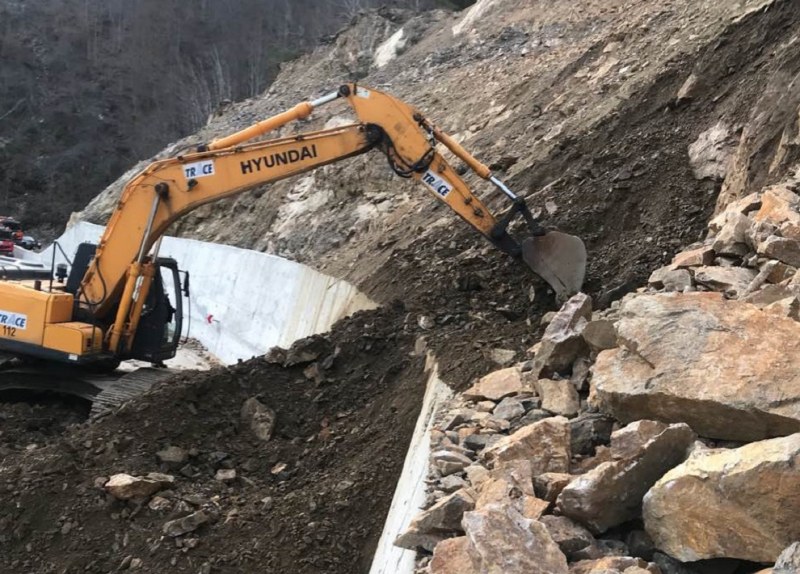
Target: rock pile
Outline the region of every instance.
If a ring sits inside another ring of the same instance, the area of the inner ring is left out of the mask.
[[[800,533],[800,315],[800,198],[789,185],[777,185],[733,203],[710,223],[708,238],[676,255],[671,264],[653,272],[648,285],[602,312],[593,312],[591,298],[579,293],[550,318],[542,340],[531,348],[529,360],[485,375],[459,397],[432,433],[430,505],[395,542],[402,547],[421,550],[420,571],[430,574],[469,573],[695,573],[796,572]]]

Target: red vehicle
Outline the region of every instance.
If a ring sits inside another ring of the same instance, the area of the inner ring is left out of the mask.
[[[11,217],[5,216],[0,216],[0,227],[6,228],[12,232],[14,241],[18,242],[22,240],[24,236],[23,226],[19,221]]]
[[[13,256],[14,252],[14,248],[15,242],[14,232],[9,229],[4,227],[0,227],[0,255]]]

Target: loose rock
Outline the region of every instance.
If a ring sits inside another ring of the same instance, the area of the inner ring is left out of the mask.
[[[685,424],[668,425],[653,421],[638,421],[614,433],[611,438],[611,450],[614,461],[603,464],[570,482],[563,490],[558,498],[558,507],[561,513],[584,524],[597,534],[639,516],[643,497],[650,487],[668,470],[683,461],[694,439],[691,429]]]
[[[696,269],[694,278],[697,283],[705,286],[713,290],[725,293],[735,298],[741,294],[745,293],[748,287],[757,274],[754,270],[740,267],[701,267]]]
[[[570,448],[569,426],[567,419],[562,417],[552,417],[527,426],[504,438],[483,452],[483,457],[498,467],[515,460],[530,460],[533,466],[533,474],[536,475],[547,472],[556,472],[565,473],[569,472]]]
[[[163,533],[169,536],[174,537],[180,536],[194,531],[204,524],[209,522],[210,518],[208,514],[201,510],[188,515],[182,518],[166,522],[163,527]]]
[[[545,525],[550,535],[568,559],[571,560],[575,553],[580,550],[595,543],[594,536],[584,527],[564,516],[557,516],[550,515],[544,516],[540,519],[541,523]]]
[[[464,398],[471,400],[491,400],[496,402],[506,397],[520,393],[523,389],[521,373],[517,367],[511,367],[493,372],[483,377],[472,387],[463,393]]]
[[[479,572],[489,574],[568,574],[568,570],[566,558],[550,535],[546,527],[538,521],[526,519],[518,512],[512,508],[489,507],[480,511],[468,512],[464,515],[463,526],[472,548],[472,556],[477,559]],[[519,548],[524,548],[525,552],[520,552]]]
[[[471,510],[475,507],[475,499],[469,491],[464,489],[442,499],[430,508],[416,516],[412,521],[407,530],[397,538],[394,545],[413,550],[421,547],[431,552],[440,541],[463,533],[461,522],[464,513]]]
[[[138,477],[125,474],[116,474],[111,476],[104,486],[107,492],[119,500],[144,499],[148,498],[157,492],[162,488],[162,482],[148,478]]]
[[[587,322],[591,320],[592,302],[591,298],[585,294],[579,293],[567,301],[562,307],[547,327],[534,358],[533,371],[542,376],[548,376],[569,370],[574,361],[580,356],[588,354],[588,348],[581,334],[583,328]]]
[[[539,379],[534,385],[537,392],[542,399],[542,409],[557,415],[562,415],[568,417],[574,417],[578,412],[580,408],[580,400],[575,386],[569,380],[561,380]]]
[[[241,411],[241,416],[242,424],[246,426],[260,441],[267,442],[271,439],[274,429],[276,421],[276,416],[274,412],[262,403],[255,397],[251,397],[244,402]]]
[[[466,536],[462,536],[442,541],[435,547],[430,565],[430,574],[480,574],[469,552],[469,541]]]

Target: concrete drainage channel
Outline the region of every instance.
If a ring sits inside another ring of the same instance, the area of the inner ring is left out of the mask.
[[[263,354],[274,346],[288,347],[299,338],[328,331],[335,322],[357,311],[376,308],[376,304],[350,284],[325,275],[301,264],[259,252],[181,238],[165,237],[161,249],[161,255],[175,258],[191,277],[191,302],[184,300],[185,324],[191,337],[201,343],[209,353],[225,364],[231,364]],[[452,395],[451,390],[439,379],[436,359],[428,353],[426,365],[428,379],[421,409],[369,574],[410,574],[414,572],[415,552],[393,546],[394,541],[407,527],[424,503],[430,444],[430,431],[439,409]],[[64,254],[71,258],[80,242],[98,242],[103,227],[82,222],[71,227],[58,241],[59,247],[53,256],[53,246],[39,254],[18,250],[15,256],[29,261],[68,263]],[[181,356],[173,368],[209,368],[193,358],[189,349],[190,361]]]

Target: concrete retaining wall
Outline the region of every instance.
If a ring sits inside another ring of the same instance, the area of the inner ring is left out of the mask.
[[[376,304],[348,283],[317,272],[307,266],[271,255],[234,247],[179,238],[165,237],[159,255],[176,258],[180,268],[190,272],[191,303],[184,299],[184,335],[188,327],[190,336],[200,341],[212,354],[228,364],[262,354],[275,345],[286,347],[299,338],[327,331],[338,320],[359,310],[375,308]],[[79,222],[57,240],[63,250],[71,259],[81,242],[97,242],[104,229],[100,226]],[[44,263],[50,264],[54,247],[50,246],[38,256]],[[55,263],[66,262],[62,254],[56,249]]]
[[[428,462],[431,448],[430,434],[438,412],[452,395],[452,391],[439,377],[437,364],[433,355],[428,354],[426,367],[429,377],[421,411],[409,447],[404,464],[371,568],[370,574],[414,574],[416,552],[394,546],[394,541],[407,527],[424,505],[426,494],[425,478],[428,472]]]

